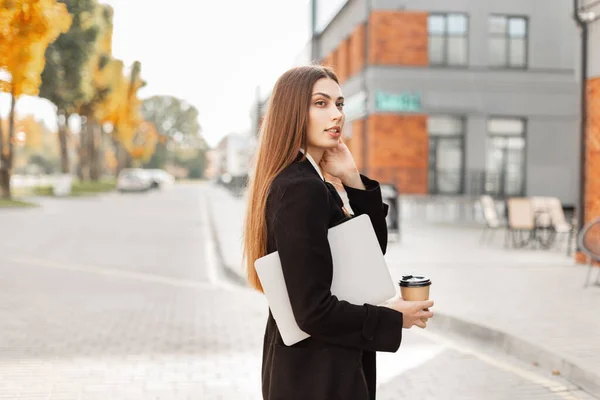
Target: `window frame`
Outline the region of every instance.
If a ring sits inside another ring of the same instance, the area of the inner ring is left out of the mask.
[[[505,14],[500,14],[496,13],[494,14],[490,14],[488,18],[488,66],[493,69],[525,70],[529,68],[529,53],[530,23],[530,19],[527,15]],[[509,31],[509,25],[511,19],[519,19],[523,20],[525,24],[524,47],[524,65],[515,65],[511,64],[511,38]],[[503,38],[505,41],[505,47],[506,53],[504,65],[492,65],[490,61],[491,46],[490,44],[492,38]],[[506,19],[505,33],[503,34],[495,33],[491,32],[491,19],[495,17],[500,17]]]
[[[461,127],[461,133],[445,134],[435,134],[428,130],[427,129],[428,141],[428,146],[431,142],[433,137],[438,143],[440,139],[461,139],[461,158],[460,179],[459,190],[453,193],[441,192],[436,178],[433,188],[429,187],[429,177],[428,180],[428,193],[434,195],[460,196],[466,194],[466,172],[467,128],[467,116],[460,114],[436,114],[429,114],[427,118],[450,118],[460,121]],[[428,154],[428,174],[432,172],[432,167],[429,163],[429,152]],[[436,166],[435,171],[437,171],[437,164]]]
[[[470,31],[470,15],[465,12],[433,12],[428,14],[428,57],[430,52],[429,43],[432,36],[443,39],[443,61],[440,63],[432,63],[429,57],[429,67],[451,68],[468,68],[469,64],[470,45],[469,41]],[[450,38],[464,38],[466,45],[465,50],[466,54],[464,63],[461,64],[449,63],[449,50],[448,39]],[[459,15],[465,17],[466,21],[466,31],[463,35],[451,34],[448,31],[448,17],[451,15]],[[445,22],[444,30],[443,34],[436,33],[432,34],[429,27],[429,17],[443,17]]]

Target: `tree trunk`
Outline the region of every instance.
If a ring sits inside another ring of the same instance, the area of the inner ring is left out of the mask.
[[[107,139],[108,135],[104,128],[102,124],[98,123],[98,138],[99,142],[98,146],[97,169],[100,178],[106,175],[106,161],[107,143],[108,145]]]
[[[100,154],[102,138],[102,132],[101,127],[97,121],[93,120],[93,123],[90,123],[89,152],[90,156],[89,163],[89,168],[90,180],[95,181],[99,181],[101,175],[100,164],[101,154]],[[88,123],[90,120],[88,118]]]
[[[89,150],[88,146],[89,138],[89,124],[90,122],[85,115],[80,118],[82,119],[79,136],[78,151],[78,157],[77,174],[80,181],[88,180],[89,176]]]
[[[10,173],[8,169],[4,167],[0,167],[0,198],[5,199],[10,199],[11,197],[10,178]],[[4,165],[4,162],[1,163]]]
[[[76,172],[77,176],[80,181],[85,181],[84,166],[85,161],[82,147],[82,143],[84,140],[84,132],[82,131],[79,135],[79,144],[77,148],[78,160],[76,167]]]
[[[4,176],[3,170],[4,172],[6,162],[4,154],[4,138],[2,118],[0,116],[0,198],[6,198],[10,196],[10,182],[7,189],[5,187],[3,175]]]
[[[70,166],[68,149],[67,136],[67,124],[68,116],[64,111],[59,111],[59,116],[64,116],[64,120],[65,121],[61,122],[59,117],[58,129],[59,143],[61,155],[61,172],[64,174],[70,174]]]
[[[14,138],[15,122],[14,124],[15,116],[15,112],[16,98],[14,94],[15,93],[11,93],[11,101],[9,117],[9,126],[8,147],[7,162],[8,166],[9,176],[12,170],[13,164],[14,142]]]
[[[100,177],[104,176],[113,172],[108,170],[106,160],[106,154],[110,151],[110,147],[111,135],[104,129],[103,125],[99,124],[99,151],[97,161],[97,168]]]
[[[7,150],[5,155],[3,145],[0,145],[0,197],[6,199],[11,199],[11,194],[10,181],[11,177],[13,156],[14,126],[15,110],[16,98],[12,92],[11,95],[11,101],[9,117],[8,137]],[[0,141],[4,140],[2,136],[2,131],[0,131]]]
[[[115,172],[115,176],[118,177],[119,174],[124,167],[125,169],[123,153],[123,149],[121,145],[117,140],[113,138],[113,142],[116,160],[117,160],[117,164]]]

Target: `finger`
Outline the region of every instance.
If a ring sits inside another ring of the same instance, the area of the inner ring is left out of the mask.
[[[432,307],[433,307],[434,303],[433,300],[428,300],[420,302],[420,308],[422,309],[426,309]]]
[[[420,313],[420,318],[423,318],[428,319],[433,317],[434,313],[430,311],[424,311]]]
[[[415,322],[414,326],[415,325],[419,327],[419,328],[424,329],[426,328],[426,323],[423,321],[419,319]]]

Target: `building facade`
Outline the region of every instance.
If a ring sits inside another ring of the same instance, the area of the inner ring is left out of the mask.
[[[497,0],[479,1],[457,0],[313,0],[311,58],[333,67],[339,76],[344,94],[347,123],[345,130],[346,140],[361,170],[382,182],[395,184],[402,194],[420,194],[475,195],[486,193],[500,197],[556,195],[565,205],[577,205],[579,183],[579,71],[578,28],[573,19],[573,4],[560,0]]]
[[[600,217],[600,3],[593,0],[585,0],[580,2],[582,8],[580,13],[587,30],[587,52],[585,60],[587,66],[586,103],[586,140],[583,148],[585,169],[584,178],[585,184],[583,188],[584,202],[583,206],[585,210],[581,223],[586,223]]]
[[[256,137],[250,134],[230,133],[221,139],[211,152],[208,158],[209,163],[207,168],[211,179],[216,179],[238,180],[242,181],[246,179],[249,173],[251,165],[251,158],[255,151],[256,143]]]

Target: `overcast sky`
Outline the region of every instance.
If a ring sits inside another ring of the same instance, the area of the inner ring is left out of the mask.
[[[309,38],[308,0],[181,0],[159,1],[137,0],[103,0],[115,9],[114,21],[113,54],[129,65],[136,60],[142,61],[142,77],[149,83],[140,93],[142,98],[157,94],[172,95],[186,100],[198,108],[204,136],[210,145],[215,145],[221,137],[232,131],[241,131],[249,126],[249,111],[256,94],[256,86],[261,85],[266,90],[282,72],[293,65],[295,59]],[[52,109],[45,101],[22,99],[19,112],[34,112],[52,123]],[[2,110],[6,114],[8,100],[4,94],[0,100]]]

